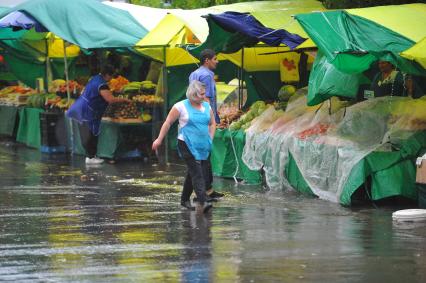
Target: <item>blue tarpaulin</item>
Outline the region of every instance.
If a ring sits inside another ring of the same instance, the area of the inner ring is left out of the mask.
[[[11,27],[14,31],[23,29],[28,30],[34,27],[37,33],[38,32],[48,32],[48,30],[41,24],[30,15],[24,12],[18,11],[14,11],[4,17],[0,19],[0,28],[4,28]]]
[[[222,28],[226,31],[232,33],[236,33],[236,32],[249,37],[256,43],[261,41],[271,46],[278,46],[281,44],[285,44],[291,49],[295,48],[307,39],[303,38],[296,34],[293,34],[283,29],[273,29],[266,27],[262,24],[254,17],[252,15],[235,12],[225,12],[225,13],[214,15],[213,14],[209,15],[210,19],[214,21]]]

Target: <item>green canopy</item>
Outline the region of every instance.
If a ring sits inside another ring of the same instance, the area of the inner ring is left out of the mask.
[[[390,61],[400,69],[405,72],[420,75],[425,75],[426,71],[417,64],[401,57],[399,53],[411,47],[415,42],[402,35],[374,22],[358,16],[352,15],[345,11],[331,11],[297,15],[296,18],[311,38],[316,44],[318,48],[337,69],[346,73],[359,73],[369,69],[371,64],[379,59]]]
[[[46,0],[30,0],[0,13],[0,18],[14,11],[23,11],[29,14],[50,31],[61,38],[67,41],[86,49],[97,48],[131,47],[135,45],[140,39],[146,35],[147,30],[143,27],[126,11],[111,7],[94,0],[76,0],[68,1]]]

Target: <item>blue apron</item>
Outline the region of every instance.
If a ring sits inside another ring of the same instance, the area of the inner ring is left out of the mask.
[[[188,99],[183,101],[188,113],[188,121],[186,125],[180,129],[179,128],[179,133],[181,133],[188,148],[196,160],[207,160],[212,148],[212,141],[209,133],[210,113],[210,106],[208,102],[203,102],[204,112],[193,107]]]
[[[75,102],[70,108],[67,112],[67,117],[71,118],[78,121],[80,123],[86,124],[89,128],[93,135],[98,136],[100,132],[101,119],[108,105],[108,104],[99,93],[100,86],[107,84],[101,75],[96,75],[89,81],[84,90],[82,94]]]

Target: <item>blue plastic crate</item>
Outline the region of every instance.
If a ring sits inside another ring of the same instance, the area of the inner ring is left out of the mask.
[[[47,146],[43,145],[42,147],[41,145],[40,151],[43,153],[53,154],[54,153],[65,153],[66,151],[66,150],[65,146]]]
[[[142,156],[142,152],[140,150],[136,149],[134,150],[128,151],[124,153],[119,156],[120,159],[126,159],[137,158],[141,158]]]

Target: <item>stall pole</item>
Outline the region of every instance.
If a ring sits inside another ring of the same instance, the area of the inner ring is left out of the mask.
[[[67,99],[69,104],[71,98],[70,96],[69,81],[68,66],[66,48],[66,44],[65,40],[63,40],[64,60],[64,71],[66,82]],[[73,123],[72,119],[69,119],[70,123],[70,128],[71,136],[70,134],[71,152],[72,157],[74,153],[74,134]]]
[[[163,113],[163,122],[165,121],[167,114],[168,104],[168,100],[167,75],[167,71],[166,50],[166,46],[163,46],[163,59],[164,57],[163,64],[163,74],[162,91],[164,100]],[[169,142],[168,135],[166,135],[165,138],[165,164],[169,164]]]
[[[45,87],[48,91],[49,75],[49,71],[50,67],[49,56],[48,40],[46,37],[45,39],[46,56],[45,58],[46,62],[44,63],[46,64],[45,68],[45,77],[44,79],[45,83]]]
[[[70,96],[69,83],[68,66],[67,58],[66,47],[66,43],[64,39],[63,41],[64,59],[64,71],[66,83],[66,87],[67,95],[68,102],[69,102],[71,98]]]
[[[244,105],[243,104],[243,100],[244,82],[244,46],[242,49],[241,72],[241,76],[240,91],[239,90],[240,98],[240,107],[238,108],[242,109]]]

